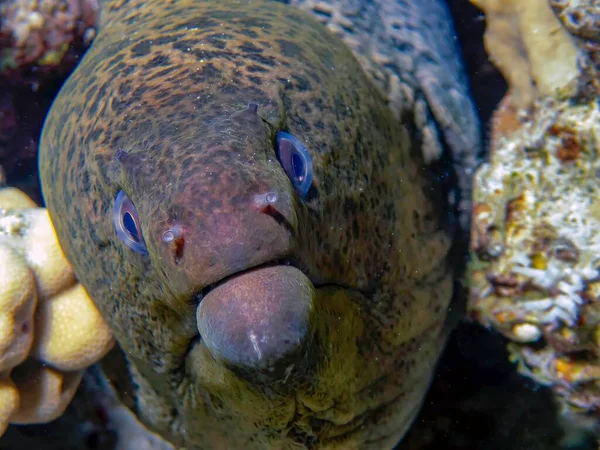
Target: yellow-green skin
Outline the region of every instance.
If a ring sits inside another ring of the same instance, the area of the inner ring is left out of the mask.
[[[98,306],[127,357],[136,386],[137,411],[142,420],[166,438],[187,449],[390,448],[400,440],[418,410],[447,334],[444,325],[452,292],[452,270],[448,255],[452,239],[444,191],[423,164],[416,128],[410,117],[400,124],[344,44],[303,12],[273,2],[208,2],[182,1],[111,2],[104,4],[102,27],[95,41],[58,96],[45,122],[40,149],[40,171],[45,199],[61,243],[78,276]],[[275,155],[274,138],[279,130],[287,130],[305,144],[313,158],[314,182],[308,199],[298,197]],[[112,219],[113,200],[119,190],[124,190],[136,206],[149,255],[132,252],[116,235]],[[256,195],[277,192],[276,216],[256,207]],[[176,224],[184,231],[184,245],[163,242],[163,232]],[[256,333],[264,338],[258,348],[249,344]],[[246,108],[248,103],[259,103],[258,115]],[[198,306],[207,285],[214,287]]]

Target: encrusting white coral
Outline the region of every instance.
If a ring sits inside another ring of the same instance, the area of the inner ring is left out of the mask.
[[[82,376],[82,370],[101,359],[115,345],[110,330],[84,289],[77,281],[59,245],[47,211],[36,206],[34,202],[22,192],[13,188],[1,188],[0,194],[0,435],[4,433],[9,423],[27,424],[51,421],[62,414],[75,394]]]
[[[474,178],[468,313],[478,322],[501,333],[511,341],[508,351],[519,372],[551,388],[563,417],[579,427],[600,430],[600,217],[600,189],[597,181],[600,170],[600,48],[597,42],[600,32],[600,5],[597,0],[470,0],[486,12],[486,50],[506,79],[510,89],[492,118],[489,160],[479,167]]]

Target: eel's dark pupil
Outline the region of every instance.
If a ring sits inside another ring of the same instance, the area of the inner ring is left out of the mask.
[[[138,231],[137,228],[135,220],[131,214],[130,212],[126,212],[123,216],[123,225],[124,227],[129,233],[134,240],[139,241]]]
[[[304,164],[302,159],[297,153],[293,153],[291,157],[292,167],[294,175],[295,175],[299,182],[303,182],[302,181],[304,177]]]

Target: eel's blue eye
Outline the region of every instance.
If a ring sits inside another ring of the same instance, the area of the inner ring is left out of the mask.
[[[306,196],[310,188],[312,181],[313,170],[311,157],[304,145],[294,136],[285,132],[279,132],[276,137],[277,151],[277,155],[281,165],[289,178],[298,194],[302,197]]]
[[[148,254],[148,252],[143,238],[138,215],[135,207],[133,203],[125,193],[121,189],[115,198],[113,210],[113,224],[118,237],[131,249],[142,254]]]

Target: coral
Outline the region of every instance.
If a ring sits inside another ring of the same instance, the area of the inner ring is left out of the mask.
[[[36,318],[36,341],[31,353],[38,358],[61,370],[68,371],[84,369],[97,361],[112,347],[112,343],[110,330],[101,317],[81,284],[77,284],[52,297],[38,307]]]
[[[4,280],[0,288],[0,373],[7,371],[21,363],[27,358],[33,342],[33,323],[35,308],[37,304],[37,295],[34,276],[26,262],[17,252],[6,246],[0,246],[0,280]]]
[[[475,177],[472,249],[470,313],[480,322],[500,332],[516,343],[526,344],[543,342],[547,347],[539,352],[525,345],[511,345],[510,350],[521,371],[541,383],[553,386],[563,401],[566,410],[594,410],[600,406],[600,286],[598,269],[600,262],[600,187],[596,181],[600,169],[600,110],[596,101],[577,105],[546,98],[535,102],[535,112],[510,137],[496,141],[491,161],[480,168]]]
[[[486,31],[484,37],[485,46],[491,60],[502,73],[509,85],[510,101],[518,108],[529,108],[536,97],[552,94],[555,90],[567,87],[579,74],[577,63],[579,51],[571,36],[561,25],[553,13],[546,0],[470,0],[486,13]]]
[[[0,24],[0,42],[5,42],[0,56],[0,71],[7,69],[18,69],[31,64],[36,64],[42,66],[55,66],[59,64],[73,42],[77,39],[83,39],[89,43],[95,35],[95,28],[98,11],[98,0],[8,0],[0,3],[0,16],[3,20]]]
[[[600,44],[600,3],[596,0],[549,0],[550,5],[568,31],[575,36],[584,40],[589,40]]]
[[[585,76],[581,77],[579,89],[583,94],[600,96],[600,2],[597,0],[548,0],[556,15],[561,21],[563,25],[575,38],[578,44],[583,50],[587,57],[580,59],[580,65]]]
[[[596,73],[592,68],[589,42],[567,36],[563,43],[578,47],[576,72],[563,69],[573,67],[574,52],[560,50],[558,42],[556,52],[547,52],[547,43],[533,45],[528,51],[546,57],[546,69],[564,70],[552,85],[560,90],[537,89],[529,92],[534,98],[528,110],[519,109],[514,100],[515,90],[499,106],[492,121],[491,160],[478,169],[474,183],[469,312],[479,322],[501,333],[512,341],[508,350],[519,372],[552,389],[561,406],[565,417],[596,427],[600,426],[597,413],[600,409],[600,189],[597,181],[600,170],[600,108]],[[536,21],[530,21],[531,32],[538,30],[542,37],[550,30],[564,39],[565,29],[556,20],[556,26],[544,28]],[[504,42],[518,52],[522,50],[522,41],[514,40]],[[538,4],[540,21],[550,9]],[[597,19],[581,17],[581,23],[591,23]],[[571,6],[582,2],[572,1]]]
[[[16,188],[12,187],[5,187],[0,189],[0,204],[2,208],[7,210],[11,209],[24,208],[35,208],[37,205],[33,200],[20,190]]]
[[[101,359],[114,345],[110,331],[82,286],[78,283],[59,245],[47,211],[43,208],[37,208],[25,194],[13,188],[2,188],[0,192],[0,319],[0,434],[6,429],[7,423],[34,423],[50,421],[62,414],[75,393],[81,379],[83,369]]]
[[[20,253],[33,271],[36,278],[38,294],[42,297],[48,299],[74,284],[75,280],[72,269],[57,241],[47,210],[43,208],[22,209],[9,209],[0,219],[0,229],[5,232],[6,236],[0,238],[0,244],[8,245]]]
[[[20,424],[43,423],[53,420],[64,412],[76,391],[82,376],[82,371],[72,372],[61,372],[33,360],[30,360],[14,369],[12,376],[19,394],[19,408],[9,419],[10,423]]]
[[[19,395],[16,387],[13,382],[8,376],[5,375],[0,377],[0,437],[6,430],[10,417],[15,414],[19,407]]]

